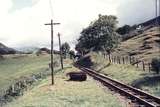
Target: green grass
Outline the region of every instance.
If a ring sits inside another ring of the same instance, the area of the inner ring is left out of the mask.
[[[91,53],[92,59],[93,62],[95,63],[94,66],[91,67],[99,72],[109,76],[122,82],[127,84],[132,85],[143,90],[148,92],[157,96],[160,96],[160,75],[156,75],[153,73],[152,72],[150,73],[146,71],[145,72],[140,69],[137,68],[133,66],[128,64],[129,65],[119,64],[109,64],[107,59],[104,59],[103,56],[99,55],[95,53]]]
[[[29,91],[27,91],[25,95],[10,103],[5,107],[122,107],[122,103],[109,91],[103,87],[98,83],[93,80],[94,79],[88,78],[87,81],[81,82],[66,81],[68,80],[68,79],[65,74],[68,72],[77,71],[77,69],[75,68],[68,68],[62,73],[58,73],[55,78],[55,85],[53,86],[50,85],[51,81],[50,82],[50,78],[43,80],[42,80],[40,84]]]
[[[101,69],[101,73],[104,73],[109,75],[107,76],[114,77],[116,79],[121,81],[127,84],[130,84],[134,81],[138,79],[143,77],[144,72],[141,71],[136,69],[136,68],[130,65],[123,65],[115,64],[111,64],[111,65],[106,68],[105,67],[102,71]]]
[[[158,45],[159,43],[155,41],[159,41],[160,40],[159,36],[160,34],[160,30],[159,32],[160,27],[153,27],[145,31],[141,34],[127,40],[120,43],[119,45],[112,54],[112,55],[117,56],[127,56],[130,54],[128,53],[135,54],[134,57],[139,59],[140,60],[144,60],[142,61],[148,62],[150,63],[152,59],[152,58],[156,58],[159,57],[159,49]],[[150,49],[145,47],[148,46],[150,47]],[[147,38],[149,39],[146,39]]]
[[[4,60],[0,60],[0,91],[5,89],[13,83],[18,79],[21,77],[26,77],[39,72],[46,71],[48,68],[48,64],[50,59],[49,55],[43,55],[39,56],[33,55],[26,55],[23,57],[24,56],[18,57],[13,55],[8,57],[7,56]]]

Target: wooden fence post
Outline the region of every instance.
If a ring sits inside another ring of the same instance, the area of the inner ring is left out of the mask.
[[[130,55],[129,57],[130,65],[132,61],[132,57]]]
[[[125,64],[125,58],[123,57],[122,56],[123,64]]]
[[[109,52],[108,57],[110,64],[111,62],[111,54]]]
[[[148,62],[149,72],[151,72],[151,64],[149,63]]]
[[[142,61],[143,71],[145,71],[145,66],[144,61]]]
[[[121,64],[121,57],[119,57],[119,64]]]
[[[139,67],[138,63],[139,64],[138,58],[137,60],[136,58],[137,68]]]
[[[135,57],[132,57],[132,64],[136,65],[135,64]]]
[[[127,65],[129,61],[128,60],[128,56],[125,57],[126,63]]]
[[[12,94],[13,93],[15,92],[15,88],[14,83],[11,87]]]
[[[112,56],[112,63],[114,63],[114,56]]]

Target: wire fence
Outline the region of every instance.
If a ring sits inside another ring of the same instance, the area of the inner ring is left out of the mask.
[[[109,58],[108,59],[111,63],[116,64],[129,64],[134,66],[144,71],[146,71],[151,72],[152,70],[152,66],[150,61],[149,63],[142,60],[139,60],[138,58],[131,56],[115,56],[111,55],[107,57]]]
[[[48,75],[49,77],[50,73],[49,69],[44,70],[46,71],[42,71],[37,74],[32,74],[31,76],[27,77],[22,77],[18,79],[11,85],[7,88],[4,88],[6,89],[0,91],[0,107],[1,107],[7,103],[8,102],[12,101],[12,99],[18,97],[18,96],[22,96],[24,92],[25,91],[29,89],[34,83],[40,80],[45,79]]]

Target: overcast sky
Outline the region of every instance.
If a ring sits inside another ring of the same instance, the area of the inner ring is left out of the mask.
[[[33,46],[41,46],[41,47],[50,45],[50,26],[45,26],[44,24],[49,22],[53,15],[54,17],[54,21],[62,24],[54,26],[54,40],[56,45],[58,43],[57,32],[61,32],[62,42],[66,41],[72,44],[75,43],[78,37],[81,30],[87,26],[90,22],[98,17],[98,14],[109,15],[115,15],[118,17],[119,25],[128,24],[134,24],[142,22],[155,17],[155,0],[52,0],[52,7],[51,7],[50,0],[0,0],[0,41],[8,46],[12,47]],[[53,13],[50,9],[53,8]]]

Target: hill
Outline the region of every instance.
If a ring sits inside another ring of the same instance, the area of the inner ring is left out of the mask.
[[[8,54],[14,54],[18,52],[19,51],[17,51],[14,49],[8,47],[1,43],[0,44],[0,53],[1,55]]]
[[[155,26],[155,23],[159,25],[160,25],[160,21],[158,20],[160,20],[160,16],[159,16],[155,18],[154,18],[142,23],[139,24],[137,24],[145,27],[150,26]]]
[[[19,48],[15,48],[15,49],[24,53],[32,53],[37,51],[38,50],[40,49],[37,47],[17,47]]]
[[[158,27],[152,27],[148,29],[143,31],[143,32],[125,41],[121,42],[119,46],[115,50],[113,53],[113,55],[118,56],[133,56],[141,60],[150,61],[151,61],[151,59],[159,56],[160,37],[160,28]]]

